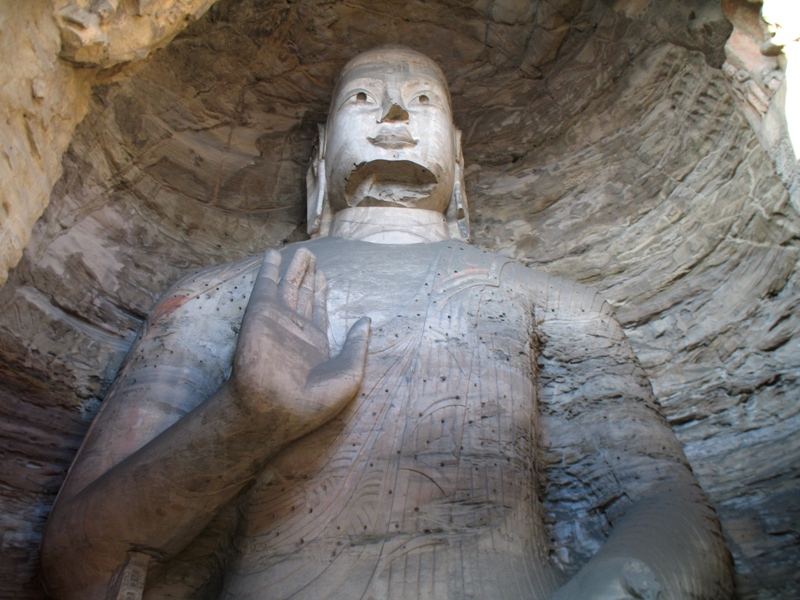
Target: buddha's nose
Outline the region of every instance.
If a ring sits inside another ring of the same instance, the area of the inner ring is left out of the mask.
[[[383,115],[379,123],[391,122],[406,121],[410,118],[409,117],[408,113],[398,100],[387,95],[383,103]]]
[[[381,123],[395,121],[408,121],[409,116],[407,111],[397,104],[392,103],[389,109],[380,120]]]

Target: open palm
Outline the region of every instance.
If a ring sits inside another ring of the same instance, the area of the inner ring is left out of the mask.
[[[243,320],[234,360],[233,379],[240,400],[254,416],[268,416],[272,425],[283,431],[287,441],[298,437],[320,426],[338,413],[356,394],[362,381],[370,330],[369,318],[362,318],[353,325],[341,352],[334,358],[330,357],[327,332],[326,282],[324,274],[316,272],[316,259],[310,251],[302,247],[293,257],[283,277],[279,278],[281,255],[272,249],[265,254]]]

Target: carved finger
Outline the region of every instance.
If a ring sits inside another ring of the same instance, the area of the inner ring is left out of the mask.
[[[321,405],[326,406],[335,413],[340,410],[355,397],[361,385],[363,379],[370,333],[371,321],[368,317],[363,317],[354,324],[349,331],[341,352],[336,357],[324,362],[315,368],[309,376],[307,384],[307,391],[310,397],[314,399]]]
[[[280,282],[279,289],[281,299],[286,306],[293,310],[297,310],[297,302],[300,288],[307,271],[314,272],[315,264],[315,256],[308,249],[302,248],[297,251],[288,267],[286,272]]]
[[[313,316],[313,322],[315,327],[327,334],[328,328],[327,301],[327,280],[324,272],[317,272],[315,276]]]
[[[264,332],[262,318],[265,313],[269,313],[277,297],[278,291],[277,281],[282,258],[279,252],[270,249],[264,254],[243,318],[237,342],[234,370],[240,370],[243,361],[252,363],[253,358],[259,355],[259,342]],[[246,364],[243,370],[248,371]]]
[[[263,298],[275,298],[277,295],[278,287],[277,283],[281,261],[281,254],[275,250],[271,249],[266,252],[264,256],[252,290],[250,304]]]
[[[315,275],[313,270],[306,270],[299,292],[297,306],[297,313],[300,318],[306,320],[311,320],[314,306],[314,295]]]

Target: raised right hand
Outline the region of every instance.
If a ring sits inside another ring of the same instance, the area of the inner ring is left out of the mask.
[[[353,325],[338,356],[330,358],[327,333],[327,292],[325,274],[315,272],[315,256],[308,250],[302,247],[294,256],[283,278],[279,282],[280,252],[271,249],[265,254],[242,323],[234,359],[232,380],[239,402],[256,419],[265,418],[272,429],[286,441],[298,438],[326,422],[338,413],[356,394],[363,378],[370,331],[370,319],[362,318]]]

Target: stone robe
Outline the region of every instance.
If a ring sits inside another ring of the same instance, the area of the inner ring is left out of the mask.
[[[317,269],[327,273],[331,352],[338,352],[350,325],[365,314],[373,319],[365,377],[357,397],[332,421],[288,446],[272,458],[236,503],[239,524],[226,547],[207,534],[165,568],[145,598],[218,597],[232,600],[286,598],[546,598],[562,579],[553,565],[573,569],[600,546],[612,522],[636,500],[676,482],[695,485],[676,439],[658,410],[647,381],[609,307],[592,289],[533,271],[508,258],[455,241],[398,246],[325,238],[284,248],[283,270],[301,244],[317,255]],[[239,327],[260,262],[256,257],[195,273],[177,284],[152,312],[75,464],[69,485],[76,491],[136,450],[213,394],[229,375]],[[224,574],[215,587],[203,582],[210,565],[197,557],[221,554]],[[208,529],[224,530],[222,517]]]

